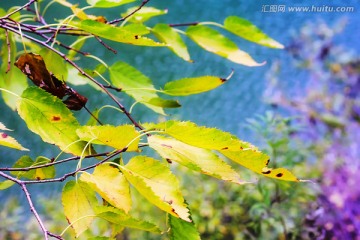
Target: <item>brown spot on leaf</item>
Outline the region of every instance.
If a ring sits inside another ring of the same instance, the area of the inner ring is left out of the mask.
[[[7,138],[9,136],[5,133],[2,133],[1,136],[3,138]]]
[[[228,148],[229,147],[225,147],[220,150],[227,150]]]
[[[166,158],[166,160],[170,165],[172,162],[172,160],[168,158]]]
[[[135,39],[139,39],[139,36],[137,35],[135,35]]]
[[[283,173],[279,173],[275,175],[277,176],[275,177],[279,177],[279,178],[283,176]]]
[[[227,81],[227,79],[221,78],[220,77],[220,81],[223,83]]]
[[[59,116],[53,116],[52,119],[52,121],[57,121],[61,120],[61,117]]]
[[[266,170],[268,171],[262,171],[262,174],[270,174],[271,172],[271,170]]]
[[[266,163],[266,165],[267,167],[270,161],[270,159],[268,159]]]

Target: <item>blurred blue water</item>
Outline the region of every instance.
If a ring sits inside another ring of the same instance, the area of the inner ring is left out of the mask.
[[[117,44],[111,44],[119,50],[119,54],[115,56],[99,47],[90,47],[89,50],[94,51],[106,61],[113,62],[120,60],[127,62],[136,67],[151,78],[157,87],[161,87],[165,82],[180,78],[210,74],[225,77],[234,69],[235,73],[232,79],[221,87],[210,92],[179,99],[182,104],[182,108],[169,111],[170,117],[193,121],[200,125],[205,125],[219,128],[233,133],[243,139],[254,143],[258,142],[256,136],[250,131],[244,128],[245,119],[254,117],[258,114],[264,114],[269,108],[262,100],[262,95],[266,86],[265,75],[274,61],[288,62],[290,57],[286,51],[265,48],[237,38],[233,35],[224,33],[235,41],[241,49],[247,50],[258,62],[267,61],[266,66],[251,68],[237,65],[222,58],[204,51],[194,44],[187,40],[194,63],[188,63],[181,60],[166,49],[134,47]],[[348,18],[348,24],[343,34],[336,40],[360,53],[360,44],[355,44],[360,38],[360,32],[358,28],[360,21],[359,15],[360,5],[357,0],[341,1],[293,1],[269,0],[245,1],[225,0],[221,1],[211,0],[202,0],[194,1],[186,0],[168,1],[152,0],[149,5],[170,10],[169,15],[160,18],[165,22],[172,23],[180,23],[198,21],[208,21],[223,22],[226,16],[235,15],[248,19],[269,35],[285,45],[288,45],[294,33],[307,22],[313,22],[321,19],[331,25],[341,18]],[[10,110],[0,101],[1,121],[10,128],[16,130],[11,134],[26,147],[33,150],[29,153],[32,157],[43,155],[49,157],[57,156],[58,148],[41,145],[42,140],[27,130],[25,124]],[[306,6],[317,5],[322,6],[326,4],[330,6],[355,6],[355,12],[349,13],[335,13],[275,12],[262,12],[263,5],[280,5],[291,6]],[[0,166],[6,166],[13,162],[24,153],[10,151],[2,147],[0,154]],[[143,107],[135,107],[134,117],[141,122],[150,121],[155,121],[159,118]],[[289,66],[287,79],[281,79],[288,82],[289,87],[301,85],[304,75]],[[100,106],[106,100],[90,98],[89,104],[90,108]],[[112,112],[108,111],[109,115],[103,117],[112,123],[125,122],[125,119],[114,119]],[[106,11],[106,15],[119,16],[119,10]],[[88,117],[87,113],[75,113],[84,119]],[[124,104],[129,107],[131,103],[125,97]],[[86,88],[80,88],[80,92],[86,90]]]

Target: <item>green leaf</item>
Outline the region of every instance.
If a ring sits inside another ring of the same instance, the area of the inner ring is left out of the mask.
[[[248,148],[255,149],[255,147],[248,143],[240,140],[235,136],[227,132],[225,132],[215,128],[210,128],[202,126],[198,126],[194,123],[188,121],[184,122],[172,120],[156,124],[151,123],[149,124],[143,124],[143,126],[149,130],[159,130],[187,144],[201,148],[204,148],[214,150],[223,150],[227,149],[231,151],[237,151]]]
[[[139,35],[145,35],[150,33],[150,30],[144,25],[140,23],[133,23],[135,24],[130,24],[123,26],[123,29],[128,31],[131,32],[132,32]]]
[[[228,59],[229,60],[236,63],[248,66],[259,66],[265,63],[258,63],[247,53],[239,49],[236,44],[226,37],[221,34],[217,31],[206,26],[200,25],[196,26],[191,26],[187,28],[186,33],[190,38],[200,46],[206,50]]]
[[[201,240],[200,235],[194,223],[195,222],[190,222],[182,221],[184,220],[171,216],[173,215],[168,215],[168,221],[170,228],[170,233],[169,231],[170,239],[171,240]]]
[[[136,1],[134,0],[87,0],[87,2],[88,4],[94,6],[92,7],[105,8],[110,8],[119,6],[130,3]]]
[[[147,21],[153,17],[154,17],[166,14],[167,13],[167,9],[163,10],[152,7],[147,7],[145,6],[140,9],[140,10],[136,11],[137,10],[138,7],[135,7],[129,8],[126,12],[121,14],[122,17],[125,17],[133,13],[135,10],[136,12],[135,13],[126,19],[131,22],[143,23],[143,22]]]
[[[96,196],[94,191],[89,188],[87,184],[83,182],[78,180],[79,181],[69,181],[63,189],[62,194],[62,203],[64,210],[65,215],[68,221],[74,229],[77,237],[83,232],[88,229],[95,216],[94,208],[98,203]]]
[[[132,97],[138,102],[140,102],[157,113],[165,115],[163,108],[148,103],[152,99],[160,97],[155,92],[156,90],[152,83],[150,79],[135,68],[131,66],[124,62],[117,62],[109,68],[110,74],[110,78],[114,86],[121,88],[125,92]]]
[[[53,51],[50,50],[46,48],[43,48],[39,53],[42,57],[46,65],[47,70],[51,73],[55,75],[55,77],[59,79],[61,81],[65,81],[67,78],[68,74],[67,69],[67,65],[64,59]]]
[[[160,233],[161,232],[159,228],[154,224],[149,222],[140,220],[128,215],[124,212],[122,210],[107,206],[96,207],[96,216],[114,224],[126,227],[138,229],[142,230],[156,233]]]
[[[49,167],[44,167],[35,169],[28,171],[12,171],[11,174],[17,176],[19,179],[20,177],[34,180],[38,180],[54,178],[55,176],[55,167],[53,166],[47,166]],[[51,162],[51,160],[45,157],[41,156],[37,157],[35,163],[29,156],[25,155],[20,158],[13,166],[13,168],[25,168],[43,165]]]
[[[253,171],[266,177],[273,178],[286,181],[296,181],[294,182],[301,181],[297,177],[292,174],[289,170],[283,168],[279,168],[275,169],[267,168],[271,158],[267,155],[257,150],[249,149],[250,150],[236,151],[238,152],[232,151],[227,150],[219,151],[224,155],[233,161]]]
[[[164,99],[157,97],[158,98],[153,98],[146,102],[148,104],[159,107],[164,108],[176,108],[181,107],[181,106],[178,101],[174,100],[170,100]]]
[[[9,106],[12,110],[16,110],[16,103],[18,99],[17,95],[21,95],[24,90],[28,85],[26,77],[19,69],[14,66],[17,50],[15,41],[13,35],[13,33],[9,32],[10,52],[10,71],[7,72],[8,68],[8,48],[4,38],[2,42],[2,46],[1,51],[2,62],[0,70],[0,87],[14,93],[15,95],[8,93],[4,91],[1,91],[5,104]],[[4,33],[1,29],[0,33]]]
[[[233,169],[210,150],[194,147],[174,139],[164,137],[155,135],[151,135],[148,139],[149,146],[158,152],[163,158],[175,161],[191,169],[223,180],[228,181],[239,184],[243,184],[244,183],[240,178],[236,171]]]
[[[132,125],[110,126],[112,125],[103,125],[101,126],[84,126],[76,130],[76,132],[81,139],[95,144],[110,146],[117,149],[122,149],[128,147],[127,151],[138,151],[139,136],[139,132],[136,131],[134,126]]]
[[[132,205],[129,186],[128,182],[121,172],[117,169],[108,164],[103,164],[95,167],[93,174],[85,173],[82,174],[80,180],[87,183],[90,187],[109,203],[115,207],[123,210],[128,213]]]
[[[200,76],[202,77],[186,78],[185,78],[169,82],[165,84],[164,89],[164,93],[169,95],[176,96],[184,96],[189,95],[196,94],[212,90],[213,89],[218,87],[227,81],[226,79],[218,78],[220,77],[210,76]]]
[[[144,156],[136,156],[129,161],[125,166],[121,168],[126,178],[147,200],[161,209],[169,213],[186,221],[190,222],[189,213],[180,190],[180,186],[177,178],[173,175],[168,167],[157,160]]]
[[[191,62],[190,56],[186,45],[182,39],[179,33],[177,32],[172,28],[166,24],[165,24],[160,23],[155,25],[155,26],[152,30],[155,36],[162,42],[166,43],[170,49],[172,51],[178,56],[186,61]]]
[[[25,148],[20,144],[17,141],[17,140],[5,133],[1,132],[0,133],[0,145],[3,146],[16,149],[19,150],[25,151],[29,151],[29,149]]]
[[[60,99],[37,87],[28,87],[23,93],[18,102],[18,112],[21,117],[26,123],[29,129],[40,136],[43,141],[56,145],[63,151],[79,156],[81,155],[87,143],[81,140],[80,142],[75,130],[81,126],[72,113]]]
[[[1,182],[0,183],[0,190],[4,190],[9,188],[15,184],[16,183],[10,180],[6,180]]]
[[[278,42],[268,36],[264,33],[257,27],[249,21],[245,19],[235,16],[230,16],[225,19],[224,24],[225,29],[245,39],[256,43],[265,46],[273,48],[280,48],[280,49],[284,48],[284,46]]]
[[[107,24],[88,19],[80,22],[71,22],[71,24],[83,30],[93,34],[97,36],[117,42],[128,44],[143,46],[148,46],[157,47],[166,46],[165,44],[157,42],[149,38],[144,37],[137,33],[131,32],[127,29],[122,27],[117,27]]]

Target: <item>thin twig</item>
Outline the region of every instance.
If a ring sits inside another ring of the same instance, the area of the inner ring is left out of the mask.
[[[118,88],[111,85],[103,86],[106,88],[112,89],[118,92],[121,92],[122,90],[122,88]]]
[[[37,1],[38,0],[30,0],[28,3],[18,8],[12,12],[9,13],[3,17],[1,18],[8,18],[12,15],[20,11],[25,8],[27,8],[33,4],[33,3]]]
[[[115,54],[117,54],[117,51],[116,50],[112,48],[108,45],[101,39],[97,36],[95,34],[94,36],[100,44],[101,44],[106,48]]]
[[[189,26],[195,26],[199,24],[199,22],[193,22],[189,23],[185,23],[173,24],[168,24],[168,26],[173,27]]]
[[[65,181],[68,177],[73,176],[75,176],[75,174],[81,171],[85,171],[96,167],[101,164],[107,161],[113,157],[123,152],[127,151],[127,147],[124,148],[120,150],[118,150],[107,157],[101,161],[95,164],[82,168],[80,168],[76,170],[69,173],[63,175],[62,177],[50,179],[40,180],[36,180],[22,181],[23,184],[33,184],[46,183],[57,182],[61,182]]]
[[[83,108],[97,121],[100,125],[104,125],[103,124],[90,110],[84,105]]]
[[[6,40],[7,48],[8,52],[8,56],[7,69],[5,73],[8,73],[10,71],[11,65],[11,47],[9,38],[9,34],[7,30],[5,30]]]
[[[132,12],[126,16],[121,18],[110,21],[109,24],[115,24],[117,23],[125,20],[137,12],[151,0],[144,0],[141,5]]]
[[[71,161],[77,160],[81,158],[80,156],[75,156],[73,157],[72,157],[54,162],[52,162],[45,164],[28,167],[18,168],[0,168],[0,171],[28,171],[40,168],[43,168],[60,164]],[[83,158],[90,158],[104,156],[108,155],[111,152],[103,152],[105,153],[101,153],[89,155],[82,157]]]
[[[0,171],[0,176],[4,177],[5,178],[18,184],[21,188],[25,194],[26,197],[29,205],[30,206],[30,210],[34,215],[40,226],[40,227],[44,234],[44,239],[47,240],[48,240],[48,231],[44,225],[38,213],[35,208],[29,192],[24,181],[19,180],[15,178]]]

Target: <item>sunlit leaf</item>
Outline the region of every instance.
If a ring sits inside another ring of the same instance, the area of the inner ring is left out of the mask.
[[[13,131],[9,129],[4,125],[4,124],[0,122],[0,130],[9,131]]]
[[[155,233],[159,233],[161,232],[159,228],[154,224],[149,222],[140,220],[128,215],[124,212],[122,210],[107,206],[96,207],[96,216],[105,220],[111,223],[125,227],[133,228],[137,229],[151,232]]]
[[[189,121],[185,122],[172,120],[156,124],[151,123],[149,124],[143,124],[143,126],[150,130],[154,129],[162,131],[167,134],[183,142],[193,146],[214,150],[223,150],[227,149],[231,151],[237,151],[248,148],[255,149],[255,147],[248,143],[240,140],[235,136],[227,132],[225,132],[215,128],[211,128],[202,126],[198,126],[194,123]]]
[[[130,160],[128,164],[121,168],[128,181],[149,201],[161,209],[169,213],[186,221],[191,221],[189,218],[189,213],[181,193],[179,183],[176,177],[173,175],[168,167],[162,163],[149,157],[143,156],[136,156]]]
[[[150,30],[144,25],[140,23],[132,23],[134,24],[130,24],[123,26],[123,29],[127,31],[131,32],[135,34],[141,35],[145,35],[150,33]]]
[[[160,114],[165,114],[163,108],[147,103],[152,99],[160,97],[155,92],[156,90],[150,79],[135,68],[131,66],[124,62],[117,62],[109,68],[110,74],[110,78],[114,86],[120,88],[129,95],[133,97],[137,101],[143,104],[154,111]]]
[[[175,161],[193,170],[227,181],[233,182],[239,184],[245,183],[240,179],[240,177],[235,170],[234,170],[227,164],[216,155],[212,151],[188,145],[175,139],[168,138],[161,136],[153,135],[148,138],[149,146],[158,152],[162,157],[171,161]]]
[[[153,17],[163,15],[167,13],[167,9],[163,10],[152,7],[148,7],[144,6],[139,10],[129,17],[128,16],[128,21],[132,22],[136,22],[141,23],[147,21]],[[133,8],[129,8],[125,13],[121,14],[122,17],[125,17],[129,15],[135,11],[139,7],[131,7]]]
[[[95,7],[102,8],[110,8],[119,6],[136,1],[134,0],[87,0],[87,3]]]
[[[6,180],[1,182],[0,183],[0,190],[4,190],[9,188],[15,184],[16,183],[10,180]]]
[[[8,33],[10,45],[10,71],[8,71],[8,48],[4,38],[2,39],[1,44],[2,45],[0,54],[1,54],[2,63],[0,70],[0,88],[3,88],[20,96],[24,89],[25,90],[28,85],[26,78],[18,68],[14,67],[15,59],[17,51],[16,45],[14,40],[13,33],[10,32]],[[12,94],[8,93],[4,91],[1,91],[2,97],[6,105],[10,107],[14,111],[16,108],[16,104],[18,97]],[[3,33],[3,30],[0,30],[0,33]]]
[[[0,133],[0,146],[3,146],[16,149],[19,150],[25,151],[29,151],[29,149],[25,148],[19,143],[18,144],[17,140],[5,133],[1,132]]]
[[[96,196],[94,191],[89,188],[86,184],[79,180],[77,181],[69,181],[63,189],[62,194],[62,203],[64,210],[65,215],[67,219],[74,229],[77,237],[78,236],[87,229],[88,229],[95,216],[94,208],[98,203]]]
[[[206,50],[228,59],[229,60],[236,63],[248,66],[259,66],[264,63],[259,63],[254,60],[249,54],[239,49],[234,42],[229,39],[215,30],[206,26],[200,25],[196,26],[191,26],[187,28],[186,33],[190,38],[200,46]]]
[[[256,43],[265,46],[273,48],[284,48],[284,46],[278,42],[268,36],[248,20],[235,16],[230,16],[225,19],[224,24],[225,29],[245,39]]]
[[[80,138],[85,141],[88,141],[94,144],[106,145],[113,147],[117,149],[122,149],[128,147],[127,151],[134,151],[138,150],[139,137],[139,132],[136,131],[134,125],[123,125],[117,126],[105,125],[100,126],[84,126],[76,130],[76,132]]]
[[[149,38],[144,37],[137,33],[131,32],[122,27],[117,27],[107,24],[92,20],[84,20],[80,22],[72,22],[71,24],[83,30],[93,34],[97,36],[117,42],[128,44],[143,46],[148,46],[157,47],[166,46],[165,44],[157,42]]]
[[[40,52],[39,54],[41,55],[43,59],[46,64],[48,71],[55,75],[59,80],[66,80],[68,75],[67,66],[65,60],[53,51],[50,50],[46,48],[43,48]]]
[[[286,181],[299,181],[299,179],[295,176],[287,169],[281,168],[272,169],[268,167],[270,160],[269,156],[257,150],[246,150],[240,151],[234,152],[236,151],[222,150],[221,153],[230,159],[239,164],[249,169],[266,177],[268,177]]]
[[[171,216],[173,215],[168,215],[168,223],[170,227],[169,235],[170,239],[171,240],[200,240],[200,235],[194,223],[195,222],[190,222],[182,221],[184,220]]]
[[[27,171],[12,171],[11,174],[16,176],[33,180],[39,180],[53,178],[55,177],[55,167],[53,166],[49,166],[47,167],[43,167],[34,169]],[[25,155],[20,158],[13,166],[13,168],[25,168],[37,166],[40,166],[51,162],[51,160],[45,157],[41,156],[37,157],[35,162],[30,157]]]
[[[191,62],[189,53],[186,46],[179,33],[177,32],[172,28],[166,24],[165,24],[160,23],[155,25],[155,26],[152,30],[156,37],[163,42],[167,44],[170,49],[177,55],[186,61],[187,61]]]
[[[169,95],[176,96],[183,96],[201,93],[204,92],[209,91],[220,86],[221,85],[226,82],[226,79],[221,78],[213,76],[200,76],[202,77],[185,78],[169,82],[166,83],[164,87],[164,93]]]
[[[115,207],[123,210],[127,213],[131,208],[131,198],[130,193],[129,184],[126,179],[123,175],[118,169],[111,166],[107,164],[103,164],[95,167],[93,174],[85,173],[82,174],[80,180],[85,182],[95,191],[103,198],[109,203]]]
[[[80,156],[87,143],[81,140],[80,142],[75,130],[81,127],[79,123],[70,111],[60,99],[37,87],[28,87],[23,93],[18,103],[18,112],[21,117],[26,123],[29,129],[40,136],[43,141],[57,145],[62,150],[69,153]]]

